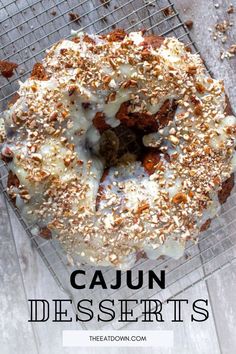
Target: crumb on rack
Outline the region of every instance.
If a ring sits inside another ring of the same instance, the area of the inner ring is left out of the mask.
[[[164,15],[168,17],[169,16],[173,15],[174,13],[173,8],[171,7],[165,7],[167,8],[163,9],[163,11],[162,11]]]
[[[110,5],[110,0],[100,0],[100,1],[104,7],[108,8]]]
[[[231,45],[229,49],[225,51],[221,51],[221,60],[228,59],[230,59],[236,56],[236,44],[232,44],[234,45]]]
[[[221,33],[226,33],[230,27],[231,25],[229,21],[225,20],[221,22],[220,22],[215,25],[215,30]]]
[[[5,77],[5,78],[9,78],[13,76],[14,72],[14,71],[18,66],[18,64],[12,62],[6,61],[2,60],[4,61],[0,61],[0,71],[1,75]]]
[[[185,23],[186,27],[190,30],[193,28],[193,21],[191,20],[187,20]]]
[[[72,21],[78,23],[80,22],[80,15],[77,13],[70,12],[69,15],[70,21]]]
[[[227,13],[230,14],[234,13],[235,11],[235,9],[232,3],[227,10]]]
[[[52,234],[50,230],[48,230],[50,229],[46,227],[42,227],[40,231],[40,236],[45,239],[47,239],[47,240],[52,238]]]
[[[222,48],[220,52],[220,58],[221,60],[228,59],[235,57],[236,48],[236,44],[234,43],[230,44],[230,42],[228,45],[229,39],[230,41],[230,33],[231,29],[234,25],[234,23],[230,17],[229,16],[220,22],[216,23],[213,28],[209,28],[209,30],[212,34],[214,41],[220,41],[225,47]],[[235,9],[232,3],[230,5],[227,10],[227,14],[231,14],[235,13]],[[226,49],[226,44],[228,44],[227,47]]]

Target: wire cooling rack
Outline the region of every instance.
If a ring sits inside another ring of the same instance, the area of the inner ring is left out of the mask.
[[[172,2],[165,0],[136,0],[132,1],[122,0],[66,0],[20,0],[16,1],[6,0],[0,0],[0,46],[1,60],[7,60],[19,64],[15,74],[8,80],[0,76],[0,110],[5,110],[7,103],[18,87],[18,81],[26,79],[34,64],[42,59],[46,48],[60,39],[70,36],[71,30],[83,30],[90,33],[108,32],[115,28],[123,28],[128,31],[145,29],[149,32],[165,36],[175,36],[184,42],[196,53],[197,49],[190,36],[187,27],[183,24]],[[48,241],[34,235],[32,231],[36,225],[28,225],[11,202],[6,192],[7,177],[8,173],[6,165],[1,161],[0,165],[1,181],[0,188],[19,219],[25,231],[38,251],[57,283],[75,303],[81,298],[94,299],[110,298],[116,301],[121,298],[132,299],[152,299],[157,298],[163,302],[170,298],[177,296],[185,290],[199,282],[207,279],[220,270],[236,262],[236,197],[235,188],[229,199],[213,222],[210,230],[202,234],[198,245],[188,244],[185,255],[178,261],[166,258],[155,261],[147,260],[140,260],[133,269],[134,275],[139,270],[143,270],[146,274],[150,268],[157,272],[162,269],[166,269],[166,282],[168,286],[165,290],[158,291],[148,289],[146,282],[141,290],[130,292],[124,285],[119,291],[109,290],[87,290],[73,291],[69,283],[70,273],[79,266],[72,265],[56,240]],[[108,283],[113,281],[115,273],[114,269],[108,268],[102,271]],[[91,279],[95,267],[78,265],[86,270],[87,278]],[[137,317],[141,315],[141,307],[137,305],[134,310]],[[84,328],[92,328],[97,325],[97,321],[88,323]],[[123,324],[116,322],[112,322],[113,328],[119,328]]]

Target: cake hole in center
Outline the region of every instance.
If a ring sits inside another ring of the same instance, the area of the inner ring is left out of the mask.
[[[122,124],[118,126],[118,127],[106,130],[101,136],[100,147],[100,156],[104,159],[105,163],[105,169],[120,164],[126,164],[130,162],[137,161],[141,160],[146,148],[144,146],[142,140],[143,134],[139,131],[135,129],[130,129]]]

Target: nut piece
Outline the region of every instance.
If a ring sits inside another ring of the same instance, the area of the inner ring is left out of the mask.
[[[179,140],[176,136],[172,135],[170,135],[168,139],[172,144],[177,145],[179,144]]]
[[[36,182],[40,182],[45,180],[46,179],[50,176],[50,173],[48,171],[40,170],[41,171],[37,171],[32,177],[32,180]]]
[[[230,14],[234,13],[235,11],[234,6],[231,4],[227,10],[227,13]]]
[[[52,113],[51,114],[49,117],[49,121],[52,122],[56,121],[58,116],[58,113],[55,111]]]
[[[178,193],[174,196],[172,200],[174,204],[175,202],[175,204],[186,203],[187,201],[187,197],[185,193],[181,192]]]
[[[190,30],[193,28],[193,21],[191,20],[187,20],[185,23],[186,27]]]
[[[22,189],[24,190],[20,191],[20,193],[19,193],[21,198],[25,201],[29,201],[31,198],[30,194],[29,193],[26,189]]]
[[[48,77],[45,70],[43,65],[40,63],[36,63],[33,68],[31,75],[31,78],[37,80],[45,81],[48,80]]]
[[[41,163],[42,161],[42,155],[38,153],[34,153],[33,155],[32,153],[32,159],[37,162]]]
[[[149,204],[147,203],[140,203],[138,207],[137,212],[136,212],[138,215],[139,216],[145,211],[149,209]]]
[[[50,229],[46,228],[48,227],[45,227],[41,228],[39,235],[43,238],[46,239],[51,239],[52,237]]]
[[[143,164],[144,168],[149,175],[153,175],[158,168],[158,164],[160,163],[160,153],[159,153],[155,151],[149,151],[145,156],[143,160]]]
[[[68,95],[71,96],[76,92],[77,88],[77,86],[75,85],[71,85],[70,87],[69,85],[68,91]]]

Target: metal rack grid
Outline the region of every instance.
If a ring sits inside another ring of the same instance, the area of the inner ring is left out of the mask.
[[[135,30],[145,29],[149,32],[167,36],[174,36],[182,40],[197,53],[197,48],[193,42],[186,27],[182,22],[172,2],[168,0],[128,0],[107,1],[97,0],[55,0],[51,1],[39,0],[21,0],[17,1],[5,0],[0,0],[0,48],[2,55],[2,59],[15,62],[19,65],[14,76],[8,80],[0,77],[0,109],[5,109],[9,100],[18,87],[18,80],[25,80],[35,63],[43,57],[46,48],[60,39],[70,36],[71,29],[82,30],[92,33],[107,32],[117,27],[130,31]],[[188,244],[185,256],[177,261],[166,258],[156,261],[140,260],[134,268],[134,272],[140,269],[146,272],[150,269],[159,270],[166,269],[167,289],[158,292],[149,290],[145,285],[142,289],[142,298],[157,298],[164,302],[168,299],[177,295],[200,281],[205,280],[220,270],[236,262],[236,220],[234,216],[236,208],[236,194],[235,189],[229,200],[222,208],[222,212],[214,221],[210,230],[202,235],[198,245]],[[44,240],[32,233],[33,225],[28,225],[17,210],[12,204],[6,192],[6,184],[8,172],[5,163],[0,164],[1,181],[0,188],[16,214],[26,232],[58,284],[76,303],[78,299],[78,292],[72,292],[69,282],[69,274],[76,266],[68,265],[68,260],[57,242]],[[79,298],[105,297],[114,299],[125,298],[138,298],[139,291],[128,292],[125,287],[117,291],[106,290],[103,295],[98,291],[80,291]],[[102,273],[110,283],[114,277],[114,270],[109,268]],[[83,266],[88,276],[93,273],[94,268],[89,266]],[[141,308],[137,306],[137,316],[141,316]],[[118,328],[121,324],[113,323],[114,328]],[[77,15],[74,21],[71,14]],[[90,329],[93,324],[89,323]]]
[[[14,62],[19,65],[15,75],[8,80],[0,77],[0,109],[5,109],[7,102],[18,87],[18,80],[25,80],[32,69],[34,63],[40,60],[49,46],[62,38],[69,37],[72,29],[78,30],[78,29],[93,33],[107,32],[116,27],[124,28],[128,31],[135,30],[146,29],[150,32],[154,32],[166,36],[174,36],[184,41],[196,51],[197,50],[190,37],[187,29],[180,21],[179,15],[171,1],[163,0],[135,0],[124,1],[104,0],[84,0],[80,1],[74,0],[56,0],[52,1],[38,0],[22,0],[16,1],[0,0],[0,49],[2,53],[2,59]],[[78,19],[71,20],[73,13]]]

